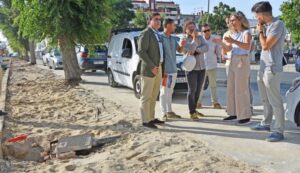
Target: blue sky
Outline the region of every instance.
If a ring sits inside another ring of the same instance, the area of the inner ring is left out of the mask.
[[[262,0],[210,0],[210,12],[212,11],[213,7],[219,4],[219,2],[222,2],[232,7],[235,7],[237,11],[238,10],[244,12],[246,16],[250,19],[252,19],[253,15],[251,11],[252,6],[257,2],[259,2]],[[186,14],[192,14],[195,10],[199,11],[202,9],[207,12],[207,0],[172,0],[175,2],[179,4],[180,5],[181,13]],[[283,0],[269,0],[273,8],[273,15],[276,16],[280,15],[281,13],[279,9],[281,4],[285,1]]]

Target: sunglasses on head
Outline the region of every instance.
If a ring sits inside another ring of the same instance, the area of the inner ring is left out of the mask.
[[[202,31],[205,33],[207,32],[210,32],[210,29],[206,30]]]

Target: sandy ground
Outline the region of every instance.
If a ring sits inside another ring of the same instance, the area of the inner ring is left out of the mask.
[[[9,167],[12,172],[65,172],[69,171],[78,172],[97,172],[101,173],[112,172],[132,173],[139,172],[174,172],[179,173],[192,172],[218,172],[222,173],[249,172],[265,172],[263,169],[249,166],[243,162],[234,160],[215,151],[201,140],[183,132],[174,132],[171,130],[150,130],[139,126],[140,122],[139,115],[124,111],[122,108],[127,105],[119,105],[98,97],[90,91],[77,87],[72,88],[64,85],[64,81],[56,76],[49,70],[41,69],[35,66],[29,66],[25,63],[21,61],[15,61],[12,65],[12,73],[9,83],[8,109],[9,115],[5,123],[5,137],[8,138],[23,134],[29,135],[29,140],[34,141],[45,150],[49,150],[49,142],[64,136],[91,133],[98,137],[113,135],[120,135],[123,137],[115,143],[107,145],[93,153],[89,155],[67,160],[60,160],[54,159],[41,163],[25,161],[18,161],[10,157],[10,162]]]

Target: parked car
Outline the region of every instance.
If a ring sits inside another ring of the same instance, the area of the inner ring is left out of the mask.
[[[43,56],[43,65],[48,65],[49,68],[54,70],[59,69],[63,69],[63,60],[60,50],[57,48],[53,49],[51,49],[50,52],[49,52],[44,55]]]
[[[87,70],[92,70],[92,72],[96,72],[96,70],[101,70],[106,71],[107,69],[107,47],[104,45],[94,45],[90,46],[78,46],[76,49],[77,54],[77,58],[79,65],[80,68],[83,72]],[[91,51],[89,51],[89,49],[94,49]]]
[[[42,59],[43,55],[45,54],[46,48],[45,44],[42,44],[45,42],[41,41],[43,42],[37,43],[36,47],[35,52],[36,59]]]
[[[287,104],[285,115],[286,115],[287,119],[297,124],[297,126],[300,126],[300,76],[294,80],[292,85],[290,89],[288,90],[286,94]]]
[[[44,66],[47,66],[48,64],[50,55],[48,55],[49,53],[50,52],[46,53],[43,52],[42,55],[42,62]]]
[[[15,58],[19,57],[19,53],[15,52],[11,53],[10,52],[8,56],[14,58]]]
[[[140,76],[139,72],[140,70],[138,66],[139,62],[139,57],[137,53],[138,46],[137,42],[140,31],[123,31],[125,32],[120,32],[112,36],[108,49],[108,63],[107,72],[109,85],[112,87],[117,87],[115,86],[122,85],[134,89],[134,93],[137,98],[140,98],[141,87]],[[186,81],[185,72],[181,69],[181,65],[183,60],[183,54],[177,54],[177,59],[178,75],[176,83],[175,88],[179,88],[186,87],[187,79]]]

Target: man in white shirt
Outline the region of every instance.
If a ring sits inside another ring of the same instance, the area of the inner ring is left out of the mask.
[[[202,32],[203,36],[207,43],[209,48],[208,52],[204,53],[204,57],[206,70],[206,76],[208,76],[210,89],[211,93],[211,97],[212,105],[214,109],[220,109],[222,108],[218,101],[217,94],[217,85],[216,81],[217,65],[217,58],[222,56],[221,55],[221,48],[220,44],[216,44],[221,41],[216,39],[218,38],[212,36],[210,28],[208,24],[204,24],[202,28]],[[202,97],[203,93],[201,90],[197,108],[201,108],[202,106]]]

